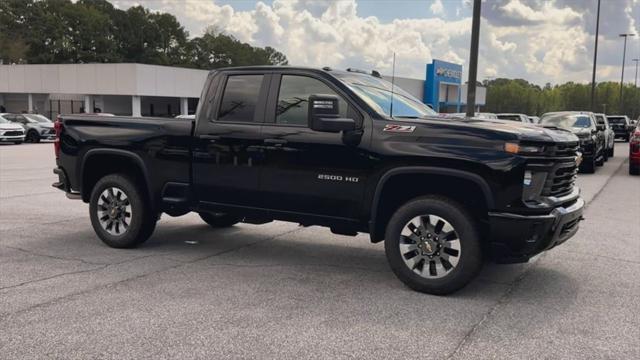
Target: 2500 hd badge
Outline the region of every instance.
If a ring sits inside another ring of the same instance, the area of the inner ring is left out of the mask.
[[[356,183],[359,181],[359,178],[357,177],[348,176],[344,177],[340,175],[339,175],[318,174],[318,179],[323,180],[338,181],[342,181]]]

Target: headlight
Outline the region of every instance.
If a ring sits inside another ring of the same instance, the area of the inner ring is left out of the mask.
[[[517,143],[505,143],[504,148],[506,152],[517,154],[539,154],[545,152],[545,146],[525,145],[521,145]]]

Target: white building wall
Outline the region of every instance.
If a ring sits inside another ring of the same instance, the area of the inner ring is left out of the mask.
[[[170,97],[199,97],[203,85],[208,74],[208,70],[202,70],[172,67],[140,64],[49,64],[43,65],[30,64],[26,65],[0,65],[0,93],[48,93],[71,94],[159,96]]]

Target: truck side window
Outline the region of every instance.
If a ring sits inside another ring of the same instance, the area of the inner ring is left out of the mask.
[[[230,75],[227,80],[219,110],[218,117],[218,121],[249,122],[253,122],[257,103],[264,75]]]
[[[315,94],[322,94],[339,95],[321,81],[306,76],[284,75],[283,74],[280,87],[276,112],[276,123],[281,124],[307,126],[308,122],[307,116],[308,102],[309,96]],[[340,96],[339,99],[340,117],[347,117],[348,105],[346,101]]]

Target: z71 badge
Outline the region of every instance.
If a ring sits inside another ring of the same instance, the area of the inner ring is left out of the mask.
[[[385,132],[412,132],[414,131],[416,127],[415,126],[401,125],[390,124],[386,124],[383,130]]]

